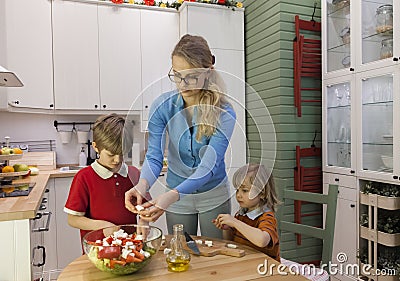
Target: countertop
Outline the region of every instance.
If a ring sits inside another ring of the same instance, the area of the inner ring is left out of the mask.
[[[120,276],[102,272],[91,263],[86,255],[84,255],[76,259],[65,268],[57,279],[59,281],[82,281],[113,280],[117,281],[140,280],[164,281],[171,280],[175,281],[184,280],[208,281],[211,280],[265,280],[270,281],[281,280],[306,281],[307,279],[300,275],[294,275],[289,273],[288,268],[278,268],[279,263],[263,253],[244,245],[239,245],[239,249],[244,249],[246,254],[242,257],[235,257],[223,255],[217,255],[212,257],[191,255],[190,267],[187,271],[178,273],[168,271],[163,251],[159,251],[148,265],[140,271],[130,275]],[[217,240],[229,243],[233,243],[231,241],[221,240],[202,236],[195,239],[210,240]],[[270,270],[263,274],[265,264]],[[259,267],[261,272],[257,272]]]
[[[37,176],[30,176],[26,179],[36,183],[34,187],[28,196],[10,197],[4,198],[0,198],[0,221],[20,220],[25,219],[30,219],[34,218],[40,205],[42,196],[43,196],[49,178],[59,178],[72,177],[79,171],[65,171],[61,172],[60,169],[44,171],[41,170]],[[166,172],[167,168],[165,166],[161,172]]]
[[[72,177],[76,174],[76,171],[66,172],[60,172],[58,168],[57,170],[45,171],[40,171],[39,175],[34,176],[30,176],[25,179],[36,183],[29,195],[27,196],[0,198],[0,221],[5,221],[26,219],[30,219],[34,218],[37,212],[39,207],[49,178]]]

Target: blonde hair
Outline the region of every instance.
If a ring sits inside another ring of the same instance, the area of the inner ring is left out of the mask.
[[[206,78],[205,86],[200,90],[199,109],[198,121],[199,127],[196,136],[196,140],[200,141],[203,136],[210,137],[215,133],[223,105],[228,104],[228,103],[224,96],[224,84],[219,74],[215,70],[210,69]],[[173,50],[171,57],[177,56],[186,60],[193,68],[212,68],[215,59],[211,52],[207,42],[203,37],[186,34],[182,37]]]
[[[257,196],[260,196],[260,207],[266,206],[276,213],[277,207],[280,203],[277,196],[275,185],[272,173],[266,169],[264,165],[260,164],[250,163],[240,168],[234,173],[232,181],[233,185],[237,190],[241,186],[247,183],[251,185],[250,193],[251,199]]]
[[[106,115],[99,116],[94,124],[93,129],[93,141],[95,142],[99,152],[104,149],[108,150],[110,152],[115,155],[122,155],[126,148],[131,148],[133,139],[132,134],[133,133],[125,132],[125,119],[121,117],[114,113]]]

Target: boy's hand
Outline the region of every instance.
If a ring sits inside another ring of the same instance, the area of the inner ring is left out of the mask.
[[[230,227],[234,228],[236,219],[232,216],[228,214],[219,214],[216,219],[215,219],[212,221],[216,227],[220,229],[225,230],[229,229]]]

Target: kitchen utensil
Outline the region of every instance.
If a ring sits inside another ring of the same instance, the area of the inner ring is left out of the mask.
[[[89,138],[89,131],[77,131],[76,133],[77,135],[78,143],[82,144],[86,144]]]
[[[200,253],[199,248],[198,248],[196,243],[190,236],[187,232],[184,232],[184,233],[186,240],[186,245],[191,249],[194,254],[199,255],[200,255]]]
[[[393,169],[393,157],[389,156],[381,155],[381,158],[383,163],[387,168],[392,169]]]
[[[124,275],[133,273],[145,267],[157,252],[161,245],[162,237],[162,232],[159,228],[152,226],[141,226],[133,224],[128,225],[123,225],[104,228],[92,231],[86,234],[83,238],[83,248],[89,259],[99,270],[119,275]],[[102,242],[104,238],[109,238],[113,240],[119,237],[122,239],[128,239],[121,233],[127,233],[128,235],[132,235],[131,240],[133,240],[132,245],[137,245],[133,248],[142,247],[144,258],[139,262],[134,261],[127,262],[128,258],[123,258],[123,249],[130,249],[129,246],[120,246],[116,245],[108,246],[99,245],[98,242]],[[145,238],[142,240],[136,235],[139,227],[145,230],[146,234]],[[105,257],[111,253],[114,255],[112,259]],[[123,262],[126,261],[124,265],[118,264]],[[114,238],[110,238],[112,234]]]
[[[60,137],[62,144],[67,144],[71,141],[72,135],[72,131],[58,131],[58,133]]]

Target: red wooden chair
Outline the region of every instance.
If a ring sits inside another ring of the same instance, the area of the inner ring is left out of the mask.
[[[302,110],[301,106],[303,102],[316,103],[321,103],[321,87],[320,82],[322,78],[321,47],[321,39],[307,38],[304,35],[311,35],[311,37],[321,36],[321,23],[311,20],[312,21],[301,20],[297,14],[295,17],[295,28],[296,36],[293,42],[294,66],[294,102],[297,109],[297,114],[300,118],[302,115]],[[307,98],[303,98],[302,94],[308,91]],[[305,82],[306,86],[302,86],[302,82]],[[313,98],[316,92],[318,96]],[[300,32],[302,31],[306,31],[302,34]],[[304,81],[306,80],[312,80],[310,81]]]
[[[304,148],[300,148],[300,146],[296,146],[296,166],[294,170],[294,191],[302,191],[323,194],[323,188],[322,169],[321,165],[317,166],[307,166],[302,162],[306,162],[308,160],[313,160],[320,161],[322,156],[321,152],[321,148],[316,147]],[[303,217],[315,216],[319,216],[323,213],[321,211],[305,213],[302,212],[302,205],[309,203],[299,200],[294,200],[294,210],[295,222],[301,224]],[[301,246],[301,234],[296,234],[297,244]]]

